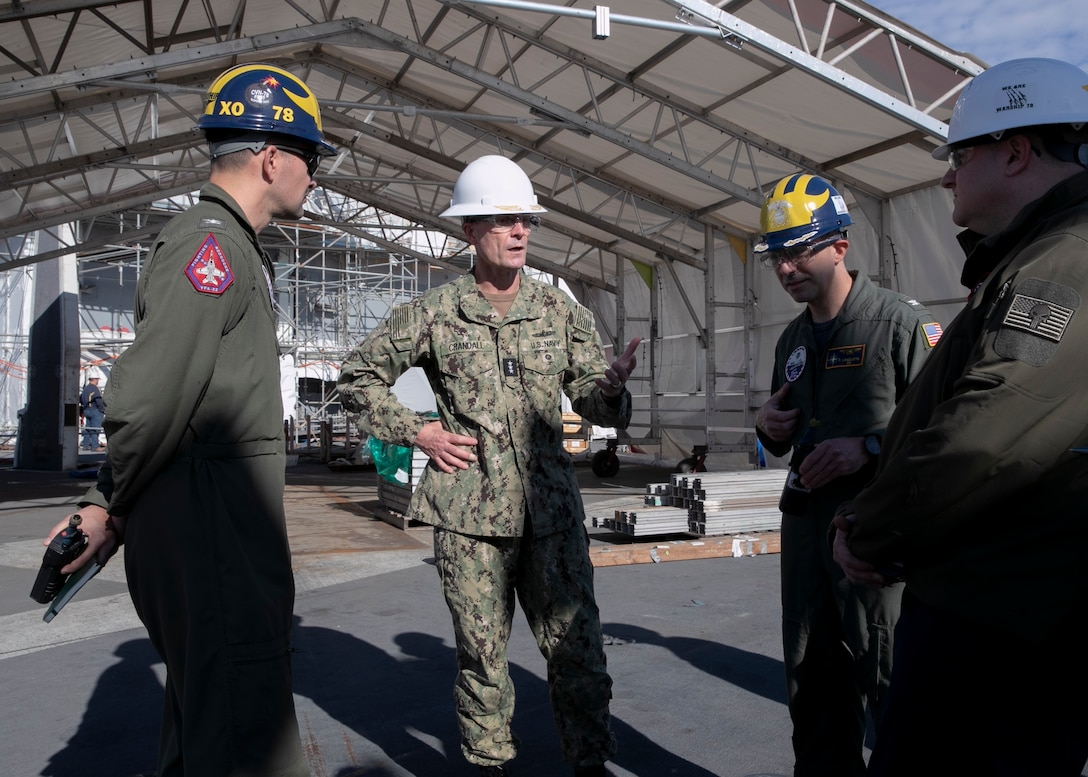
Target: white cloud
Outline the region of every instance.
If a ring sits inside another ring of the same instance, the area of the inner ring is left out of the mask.
[[[972,54],[990,65],[1010,59],[1024,57],[1047,57],[1065,60],[1088,70],[1088,14],[1084,13],[1084,0],[1038,0],[1032,4],[1020,0],[868,0],[871,5],[909,25],[953,50]]]

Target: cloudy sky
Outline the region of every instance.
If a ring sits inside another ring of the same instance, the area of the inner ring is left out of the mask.
[[[989,65],[1018,57],[1047,57],[1066,60],[1088,70],[1088,6],[1085,0],[1036,0],[1030,3],[1023,0],[866,0],[869,4],[922,32],[953,50],[974,54]]]

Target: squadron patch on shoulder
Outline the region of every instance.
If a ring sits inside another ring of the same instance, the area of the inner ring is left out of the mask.
[[[804,345],[796,347],[790,355],[785,365],[785,378],[787,382],[791,383],[797,380],[803,372],[807,363],[807,349]]]
[[[1037,278],[1027,278],[1015,288],[1013,297],[1003,318],[994,345],[995,352],[1000,356],[1022,361],[1032,366],[1042,366],[1054,355],[1081,303],[1081,298],[1078,292],[1070,287]]]
[[[233,282],[234,276],[226,256],[213,234],[209,233],[204,242],[184,269],[186,275],[197,292],[218,296],[224,293]]]

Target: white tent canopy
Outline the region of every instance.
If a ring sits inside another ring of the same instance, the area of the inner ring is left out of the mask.
[[[506,0],[205,0],[31,0],[0,11],[0,144],[0,278],[10,278],[41,261],[93,260],[133,266],[132,277],[167,205],[176,211],[205,177],[208,156],[194,128],[209,80],[236,62],[271,61],[303,77],[322,102],[325,131],[342,153],[317,176],[321,188],[309,204],[309,220],[456,272],[467,267],[457,223],[437,218],[463,165],[484,153],[510,155],[529,173],[548,218],[532,239],[530,264],[567,282],[575,295],[596,312],[604,340],[621,346],[633,335],[645,338],[634,392],[639,413],[632,434],[684,448],[703,443],[723,452],[753,444],[746,432],[769,384],[774,340],[797,308],[749,256],[760,203],[776,179],[799,170],[823,175],[845,194],[855,220],[848,264],[885,285],[911,292],[946,322],[962,297],[948,196],[937,185],[944,166],[931,158],[959,89],[983,66],[860,2],[817,0],[736,0],[713,5],[695,0],[625,0],[621,10],[579,0],[541,4]],[[280,225],[267,236],[282,261],[299,262],[298,225]],[[40,252],[34,236],[73,223],[71,244]]]

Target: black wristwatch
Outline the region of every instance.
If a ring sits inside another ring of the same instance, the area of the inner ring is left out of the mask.
[[[876,434],[869,434],[864,437],[864,447],[866,451],[871,457],[876,458],[880,457],[882,437]]]

